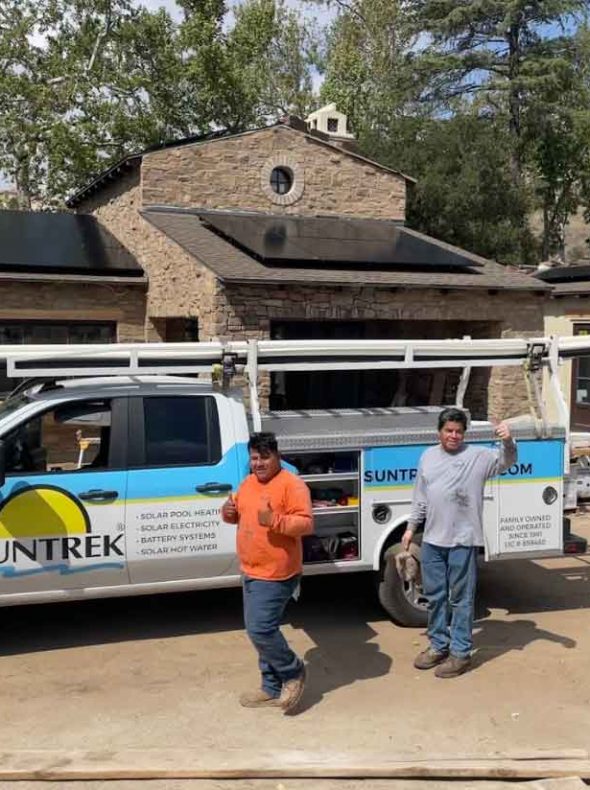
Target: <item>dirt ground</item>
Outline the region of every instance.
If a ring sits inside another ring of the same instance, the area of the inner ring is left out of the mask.
[[[140,786],[142,790],[583,790],[584,784],[580,782],[559,780],[548,780],[521,782],[485,781],[455,781],[389,780],[275,780],[208,781],[204,780],[163,780],[83,782],[69,782],[63,786],[65,790],[137,790]],[[57,786],[39,782],[0,783],[0,790],[50,790]]]
[[[393,626],[376,603],[371,574],[305,579],[302,600],[291,607],[284,633],[307,662],[309,680],[302,709],[298,716],[285,717],[277,709],[249,710],[238,707],[238,693],[257,684],[256,660],[242,628],[240,590],[230,590],[7,609],[0,613],[3,625],[0,658],[3,749],[111,749],[188,747],[201,750],[211,764],[217,754],[248,754],[297,751],[318,755],[378,752],[407,759],[428,755],[487,755],[503,751],[571,748],[590,749],[590,555],[531,562],[517,561],[487,565],[481,571],[474,671],[454,680],[441,680],[412,668],[413,655],[426,644],[423,632]],[[143,782],[143,788],[217,790],[335,789],[422,790],[420,782],[269,782]],[[67,789],[127,790],[138,783],[68,783]],[[574,530],[590,538],[590,515],[577,518]],[[477,784],[478,789],[495,790],[502,783]],[[38,787],[38,783],[18,783],[19,790]]]

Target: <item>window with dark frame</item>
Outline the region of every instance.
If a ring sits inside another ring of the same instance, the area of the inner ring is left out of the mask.
[[[576,404],[590,405],[590,357],[579,357],[575,369],[575,400]]]
[[[111,428],[111,404],[109,400],[98,399],[89,401],[77,401],[61,405],[33,417],[12,430],[4,437],[7,475],[19,475],[74,472],[85,470],[98,471],[109,469],[110,432]]]
[[[338,132],[338,119],[336,118],[328,118],[327,121],[327,128],[328,132],[330,132],[334,133]]]
[[[214,465],[221,460],[221,439],[218,413],[215,398],[208,396],[189,396],[175,397],[157,396],[144,398],[145,465],[149,467]]]
[[[0,321],[0,345],[43,344],[50,344],[107,343],[116,342],[116,322],[52,321],[42,321],[30,320],[28,321]],[[20,380],[5,376],[6,364],[0,364],[0,394],[7,394],[13,390]]]
[[[274,167],[270,176],[270,181],[271,187],[276,194],[281,195],[287,194],[291,189],[293,185],[293,175],[289,169],[282,167]]]

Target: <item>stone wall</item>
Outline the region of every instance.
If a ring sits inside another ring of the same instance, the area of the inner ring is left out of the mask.
[[[101,284],[76,281],[68,282],[31,282],[0,280],[0,320],[22,321],[27,320],[52,321],[117,322],[117,342],[143,342],[145,338],[145,287],[138,285]]]
[[[215,306],[218,287],[216,278],[209,270],[184,252],[178,245],[156,229],[140,215],[141,197],[139,170],[135,170],[102,190],[94,197],[84,202],[79,208],[80,213],[93,213],[136,258],[148,277],[146,340],[157,340],[161,338],[162,322],[153,319],[172,317],[198,318],[200,335],[203,340],[212,334],[211,324],[215,322]]]
[[[161,205],[223,209],[238,209],[293,214],[343,214],[351,216],[401,220],[405,220],[405,179],[387,170],[339,151],[290,128],[279,127],[218,140],[166,149],[144,155],[142,167],[142,197],[144,205]],[[285,165],[293,170],[295,177],[294,191],[299,197],[292,203],[290,196],[273,196],[267,185],[272,165]]]

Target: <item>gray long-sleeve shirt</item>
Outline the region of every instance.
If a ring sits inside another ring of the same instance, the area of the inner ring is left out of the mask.
[[[424,541],[444,548],[460,545],[484,546],[482,518],[485,481],[508,469],[516,460],[517,455],[515,442],[502,442],[498,450],[476,445],[463,444],[457,452],[448,452],[439,445],[430,448],[423,453],[418,469],[409,524],[410,529],[414,529],[424,522]]]

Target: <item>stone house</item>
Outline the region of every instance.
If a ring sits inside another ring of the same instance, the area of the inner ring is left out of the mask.
[[[292,117],[272,126],[239,134],[216,133],[164,145],[125,159],[73,195],[67,205],[78,213],[93,216],[124,247],[144,271],[150,284],[145,295],[145,323],[132,332],[146,340],[174,341],[243,338],[402,338],[491,337],[541,334],[550,286],[532,277],[404,228],[406,197],[413,179],[365,158],[351,148],[349,136],[324,131],[321,117],[316,128]],[[343,373],[308,376],[293,373],[274,376],[267,393],[271,407],[345,406],[440,402],[457,376],[449,371],[416,375]],[[476,414],[509,415],[527,408],[522,374],[515,370],[486,372],[479,370],[472,377],[465,404]]]

